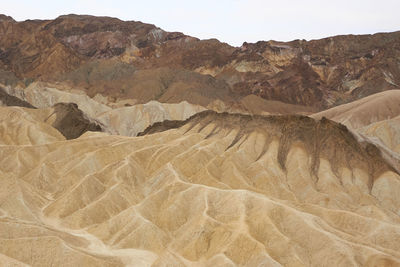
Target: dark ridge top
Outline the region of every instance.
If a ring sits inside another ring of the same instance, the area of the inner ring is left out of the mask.
[[[158,122],[150,126],[137,136],[141,136],[178,128],[190,124],[188,132],[198,128],[200,133],[209,123],[215,125],[214,130],[205,137],[208,138],[219,133],[221,129],[236,130],[237,134],[232,144],[227,147],[227,150],[236,145],[240,145],[246,139],[248,135],[254,132],[265,134],[267,142],[272,142],[272,137],[280,140],[278,155],[278,161],[284,171],[286,168],[286,161],[290,148],[294,145],[298,145],[304,148],[311,156],[312,173],[317,177],[317,173],[320,163],[320,158],[324,158],[330,162],[334,173],[339,174],[341,167],[346,167],[350,169],[359,168],[367,171],[370,175],[370,186],[372,187],[373,180],[386,171],[398,172],[382,157],[381,151],[373,144],[366,142],[359,142],[353,134],[347,127],[339,123],[323,118],[319,121],[309,117],[300,115],[271,115],[267,116],[221,113],[217,113],[213,111],[205,111],[196,114],[184,121],[168,121]],[[268,146],[266,144],[265,151],[257,158],[259,158],[265,153]]]
[[[0,87],[0,101],[3,105],[10,106],[17,106],[29,108],[37,108],[35,107],[29,103],[14,96],[8,94],[4,89]]]
[[[55,128],[61,133],[68,139],[73,139],[77,138],[87,131],[103,131],[101,126],[98,123],[90,121],[80,109],[79,109],[77,104],[73,103],[58,103],[54,106],[56,117],[56,121],[51,125]]]
[[[3,21],[7,21],[16,22],[11,16],[3,15],[5,14],[0,14],[0,22]]]

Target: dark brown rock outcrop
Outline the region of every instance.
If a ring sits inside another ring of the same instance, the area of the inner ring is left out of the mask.
[[[35,108],[34,106],[29,103],[14,96],[8,94],[4,89],[0,87],[0,107],[1,105],[10,106],[17,106],[31,108]]]
[[[56,119],[52,125],[55,128],[60,132],[68,139],[73,139],[77,138],[83,134],[88,131],[102,131],[102,127],[98,123],[90,121],[78,107],[75,103],[59,103],[54,106],[54,111],[56,115]]]
[[[229,105],[248,95],[255,95],[265,99],[312,107],[320,110],[358,99],[377,92],[398,88],[400,84],[400,32],[359,35],[337,36],[313,41],[297,40],[291,42],[261,41],[253,44],[245,43],[240,47],[233,47],[214,39],[202,40],[174,32],[166,32],[153,25],[132,21],[122,21],[116,18],[73,15],[65,15],[53,20],[32,20],[17,22],[3,15],[0,20],[0,72],[7,76],[9,81],[13,75],[22,81],[32,81],[36,80],[63,83],[85,90],[91,95],[98,93],[115,98],[134,98],[139,102],[145,102],[153,99],[165,102],[185,101],[207,105],[217,99]],[[206,98],[197,102],[199,96]],[[93,71],[102,74],[93,76]],[[199,74],[205,78],[197,78]]]

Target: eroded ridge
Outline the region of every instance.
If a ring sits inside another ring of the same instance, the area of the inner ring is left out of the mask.
[[[370,173],[374,176],[378,175],[388,170],[395,171],[385,161],[381,156],[380,150],[372,144],[367,142],[360,142],[344,125],[332,121],[324,117],[320,120],[315,120],[309,117],[300,115],[274,115],[266,116],[222,113],[218,113],[211,111],[205,111],[195,115],[184,121],[165,121],[154,124],[138,135],[144,135],[189,125],[192,127],[199,125],[200,130],[210,125],[216,125],[208,137],[219,132],[223,129],[235,129],[237,133],[229,148],[241,140],[245,140],[250,133],[255,132],[263,134],[270,140],[277,137],[280,141],[278,156],[278,160],[281,168],[286,169],[285,164],[288,152],[291,146],[299,142],[303,145],[312,158],[312,172],[315,174],[319,167],[319,158],[323,157],[331,163],[334,171],[337,172],[339,167],[344,167],[359,166],[364,169],[368,169]]]
[[[373,161],[382,161],[375,149],[366,144],[360,144],[345,127],[327,120],[317,121],[303,116],[276,116],[264,117],[222,114],[205,112],[195,115],[177,127],[166,127],[170,122],[158,124],[159,129],[171,129],[156,132],[156,125],[141,137],[123,137],[89,132],[74,140],[52,142],[40,145],[0,145],[0,225],[5,231],[0,231],[0,252],[8,260],[38,266],[55,264],[96,266],[145,265],[204,265],[339,266],[391,266],[400,264],[400,221],[399,214],[400,200],[395,192],[400,191],[400,177],[384,163],[374,165]]]

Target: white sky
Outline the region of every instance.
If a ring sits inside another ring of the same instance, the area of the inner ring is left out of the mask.
[[[341,34],[358,34],[395,31],[400,30],[400,0],[297,0],[203,0],[199,1],[181,0],[76,0],[63,1],[53,0],[0,0],[0,13],[12,16],[15,20],[36,19],[52,19],[60,15],[74,13],[117,17],[124,20],[136,20],[153,24],[167,31],[179,31],[202,39],[215,38],[239,47],[244,41],[251,42],[262,40],[276,40],[287,41],[295,39],[316,39]]]

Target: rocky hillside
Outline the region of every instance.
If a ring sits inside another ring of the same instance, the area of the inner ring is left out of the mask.
[[[291,42],[261,41],[254,44],[245,43],[240,47],[234,47],[216,40],[202,40],[174,32],[166,32],[152,25],[134,21],[122,21],[115,18],[71,15],[61,16],[54,20],[32,20],[17,22],[3,14],[0,18],[0,82],[4,84],[25,86],[34,81],[49,82],[66,85],[82,90],[91,97],[100,94],[111,99],[134,99],[139,103],[145,103],[151,100],[162,102],[177,103],[185,100],[191,103],[206,106],[212,103],[216,105],[241,106],[240,101],[243,97],[254,95],[264,99],[311,107],[321,110],[364,97],[377,92],[398,88],[400,84],[400,32],[353,36],[339,36],[313,41],[297,40]]]

